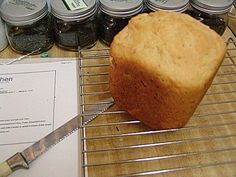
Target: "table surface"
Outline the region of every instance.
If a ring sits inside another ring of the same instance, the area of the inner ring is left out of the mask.
[[[236,176],[235,163],[224,165],[221,164],[207,167],[207,164],[229,161],[236,162],[236,156],[235,149],[236,141],[235,136],[229,136],[235,133],[235,114],[230,117],[220,116],[212,122],[210,116],[213,111],[223,111],[226,109],[235,109],[235,102],[228,105],[217,105],[205,106],[198,109],[196,113],[210,113],[210,115],[201,119],[193,118],[188,125],[190,127],[198,127],[193,129],[186,128],[186,129],[172,133],[166,133],[137,136],[115,136],[111,138],[105,138],[98,139],[92,137],[116,135],[120,134],[124,135],[131,132],[142,132],[148,130],[141,125],[117,124],[115,126],[103,126],[110,122],[112,124],[111,119],[105,115],[99,117],[90,123],[88,127],[84,129],[88,139],[86,139],[87,147],[84,153],[87,157],[84,166],[89,174],[89,176],[99,177],[108,176],[112,176],[152,171],[160,172],[168,167],[168,169],[172,169],[189,166],[195,167],[191,170],[185,170],[174,173],[161,174],[161,176],[197,176]],[[78,52],[66,51],[54,45],[48,52],[49,57],[78,57]],[[0,52],[0,58],[15,58],[22,55],[16,53],[8,46],[4,51]],[[209,95],[205,99],[206,102],[211,101],[217,101],[226,99],[236,99],[236,95],[232,94],[227,96],[213,96]],[[223,89],[236,89],[235,83],[233,86],[224,86],[210,89],[210,91],[218,92]],[[229,37],[235,38],[232,32],[227,28],[223,36],[226,42]],[[209,139],[208,141],[199,141],[202,137],[202,140],[206,137],[222,137],[222,133],[226,135],[225,139]],[[154,146],[139,148],[134,148],[138,144],[147,144],[152,145],[160,143],[158,146]],[[174,144],[169,146],[163,145],[159,142],[172,142],[180,139],[179,143]],[[92,49],[107,47],[99,42],[98,42]],[[116,117],[116,121],[128,121],[130,118]],[[229,77],[233,77],[236,75],[228,76],[228,75],[216,81],[221,82]],[[36,57],[40,57],[40,55],[34,55],[27,58],[28,59]],[[203,164],[208,168],[197,168]],[[183,140],[190,143],[180,143]],[[206,123],[210,128],[205,129]],[[141,159],[148,159],[147,163]],[[222,126],[213,126],[211,125],[224,125]],[[169,154],[172,154],[170,159]],[[88,91],[93,91],[93,87],[92,89]],[[97,124],[101,126],[96,127]],[[108,149],[108,151],[101,150]]]

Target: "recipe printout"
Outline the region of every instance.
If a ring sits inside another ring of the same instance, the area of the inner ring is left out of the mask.
[[[21,72],[15,73],[10,73],[0,74],[0,117],[0,145],[21,144],[19,143],[33,142],[37,139],[40,139],[44,134],[48,133],[53,130],[54,126],[54,110],[55,84],[56,70],[48,71]]]
[[[57,128],[71,119],[78,114],[77,83],[77,69],[75,60],[66,60],[62,61],[44,62],[6,65],[0,65],[0,163],[6,160],[17,152],[20,152],[32,144]],[[72,134],[45,153],[32,163],[29,170],[19,170],[10,175],[13,177],[46,177],[52,176],[63,177],[67,176],[74,177],[78,177],[79,162],[79,137],[78,132]]]

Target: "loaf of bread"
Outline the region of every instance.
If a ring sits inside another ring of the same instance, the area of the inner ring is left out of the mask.
[[[115,36],[110,48],[111,64],[109,74],[109,85],[112,96],[117,106],[124,109],[134,117],[138,119],[152,129],[162,129],[179,128],[185,126],[188,121],[193,114],[212,82],[212,81],[224,58],[226,50],[226,46],[222,38],[215,32],[205,25],[186,14],[175,12],[167,12],[161,11],[148,14],[141,14],[131,19],[126,27]]]

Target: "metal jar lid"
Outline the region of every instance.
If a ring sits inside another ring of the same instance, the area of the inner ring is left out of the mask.
[[[1,15],[3,20],[13,25],[22,26],[31,24],[43,18],[48,12],[48,8],[46,0],[4,0],[2,4],[0,9]]]
[[[64,0],[51,0],[51,12],[55,17],[64,21],[81,21],[86,19],[95,14],[97,10],[97,5],[96,0],[74,0],[75,3],[80,4],[81,2],[86,5],[85,6],[85,7],[77,9],[78,10],[69,10],[63,1]]]
[[[171,0],[148,0],[146,1],[146,5],[150,10],[155,11],[164,10],[168,11],[185,12],[183,11],[187,10],[189,4],[189,0],[177,0],[179,1]]]
[[[100,0],[100,7],[101,11],[108,15],[115,17],[125,18],[133,16],[137,14],[142,11],[143,7],[143,1],[141,0]]]
[[[234,2],[234,0],[191,0],[190,3],[194,8],[199,10],[200,11],[211,14],[220,14],[227,13],[230,9],[232,5]]]

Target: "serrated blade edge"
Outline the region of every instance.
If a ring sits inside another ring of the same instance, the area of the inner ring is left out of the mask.
[[[27,148],[23,151],[21,153],[24,158],[29,165],[32,161],[33,161],[39,156],[58,143],[65,138],[71,134],[79,128],[79,114],[72,119],[44,137]]]

